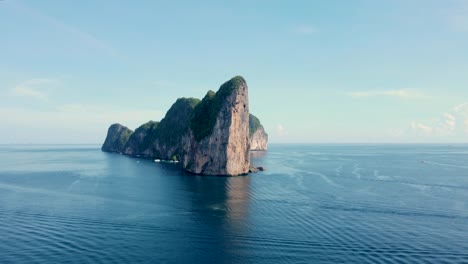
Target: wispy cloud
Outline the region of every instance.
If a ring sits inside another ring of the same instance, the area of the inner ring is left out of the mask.
[[[81,130],[90,129],[90,126],[97,125],[102,125],[106,126],[116,122],[120,122],[133,128],[149,120],[160,120],[163,116],[163,112],[157,110],[147,109],[135,109],[129,110],[111,106],[107,106],[80,104],[66,104],[57,106],[49,110],[41,110],[22,107],[0,107],[0,117],[2,121],[18,124],[27,124],[32,126],[41,124],[46,125],[51,125],[52,128],[57,128],[57,123],[69,125],[75,127],[81,127]]]
[[[462,112],[462,113],[465,112],[468,114],[468,103],[464,103],[457,105],[453,107],[452,111],[459,113]]]
[[[160,120],[163,114],[161,111],[145,109],[138,109],[130,110],[120,109],[113,107],[108,107],[95,105],[77,104],[65,104],[67,105],[58,106],[54,112],[61,115],[68,116],[75,116],[74,120],[81,120],[84,122],[88,122],[96,124],[108,124],[118,122],[129,125],[131,127],[138,125],[150,120]]]
[[[46,91],[50,91],[50,88],[55,87],[60,84],[60,81],[55,79],[38,78],[36,79],[31,79],[23,82],[15,86],[11,91],[11,95],[16,96],[34,98],[32,99],[44,100],[48,99],[48,95]]]
[[[37,20],[45,22],[51,26],[53,30],[62,34],[66,35],[73,36],[77,41],[81,45],[97,50],[103,53],[113,57],[122,57],[115,48],[110,45],[102,40],[86,32],[75,27],[71,26],[32,7],[22,2],[14,1],[9,1],[9,3],[18,10],[27,16],[36,18]]]
[[[276,132],[278,136],[286,136],[288,134],[286,128],[281,124],[277,124],[276,128]]]
[[[459,0],[461,1],[454,2],[456,3],[454,7],[452,8],[452,12],[449,13],[448,18],[449,26],[450,26],[455,30],[457,31],[468,32],[468,1],[464,0]]]
[[[163,112],[152,109],[124,109],[120,106],[106,105],[74,104],[58,105],[51,109],[35,109],[24,107],[4,107],[0,106],[0,119],[6,127],[16,127],[17,134],[4,131],[0,131],[0,135],[1,141],[9,143],[28,142],[41,143],[102,143],[109,125],[117,122],[127,126],[132,129],[150,120],[160,120],[163,116]],[[37,130],[40,126],[41,130],[32,134],[27,131]]]
[[[414,130],[418,130],[425,133],[431,133],[433,132],[433,128],[429,126],[422,124],[414,122],[411,123],[411,128]]]
[[[468,13],[467,15],[463,15],[459,14],[452,17],[451,20],[452,25],[456,30],[461,31],[468,31]]]
[[[316,28],[316,27],[308,25],[297,25],[299,26],[292,27],[291,31],[295,34],[300,35],[311,35],[316,33],[320,31]]]
[[[47,95],[43,92],[35,90],[31,88],[24,86],[16,86],[12,91],[14,95],[18,96],[29,97],[37,99],[43,100],[47,99]]]
[[[401,138],[408,137],[418,140],[422,139],[435,141],[442,140],[464,140],[468,134],[468,103],[464,103],[455,106],[447,112],[442,114],[440,118],[432,122],[425,123],[417,121],[412,122],[408,128],[396,134],[396,136]]]
[[[352,92],[348,94],[350,96],[354,98],[359,98],[380,97],[390,97],[402,99],[428,99],[431,97],[429,96],[424,94],[413,90],[407,89],[401,89],[397,90],[392,90],[370,91],[362,91]]]
[[[465,129],[465,133],[467,133],[468,135],[468,117],[466,118],[465,119],[464,123]]]

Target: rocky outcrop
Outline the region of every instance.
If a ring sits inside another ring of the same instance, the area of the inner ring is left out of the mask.
[[[156,138],[156,133],[159,123],[160,122],[150,121],[137,128],[126,143],[122,152],[127,155],[133,156],[137,156],[151,157],[155,154],[151,152],[150,147],[152,143]]]
[[[194,114],[191,123],[189,134],[186,140],[183,162],[184,168],[188,171],[196,174],[213,175],[236,175],[247,174],[249,171],[250,161],[249,152],[250,148],[249,131],[249,114],[248,87],[243,77],[237,76],[222,85],[216,93],[210,91],[197,106],[194,110]]]
[[[163,159],[180,160],[182,155],[183,155],[185,142],[189,131],[190,123],[195,107],[200,103],[200,99],[190,98],[180,98],[173,104],[163,119],[162,119],[158,128],[157,138],[154,142],[153,148],[154,156]]]
[[[187,135],[193,110],[200,101],[199,99],[191,98],[180,98],[170,108],[163,119],[159,122],[150,121],[137,128],[128,141],[124,148],[123,153],[127,155],[163,159],[178,159],[183,150],[184,142],[183,138]]]
[[[111,125],[108,130],[107,136],[103,145],[101,149],[106,152],[113,152],[120,153],[122,152],[125,145],[129,139],[133,132],[133,131],[126,127],[120,124],[115,124]]]
[[[265,150],[268,138],[258,119],[253,116],[249,116],[248,87],[243,77],[237,76],[222,85],[217,92],[209,91],[202,100],[191,98],[180,98],[173,104],[161,122],[150,121],[136,129],[134,133],[129,130],[125,132],[118,132],[123,129],[113,124],[109,130],[102,151],[121,152],[127,155],[167,160],[179,160],[183,168],[191,173],[209,175],[224,175],[229,176],[245,174],[249,172],[251,143],[254,150]]]
[[[249,169],[249,173],[258,173],[260,171],[264,171],[267,169],[264,167],[257,167],[251,166]]]
[[[251,114],[250,113],[249,122],[250,146],[250,150],[255,151],[265,151],[267,150],[268,140],[268,135],[265,131],[258,118]]]
[[[251,141],[251,150],[254,151],[266,151],[268,147],[268,135],[265,131],[263,127],[258,128],[251,137],[250,139]]]

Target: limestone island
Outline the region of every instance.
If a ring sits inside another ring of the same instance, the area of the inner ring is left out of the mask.
[[[249,113],[248,86],[243,77],[236,76],[222,85],[216,93],[210,90],[202,100],[194,98],[180,98],[174,103],[160,122],[150,121],[140,126],[134,131],[120,124],[114,124],[109,127],[106,139],[101,149],[106,152],[114,152],[136,157],[152,158],[156,161],[169,160],[180,163],[185,170],[191,173],[203,175],[235,176],[263,170],[263,167],[255,168],[250,166],[250,151],[267,151],[268,136],[258,118]]]

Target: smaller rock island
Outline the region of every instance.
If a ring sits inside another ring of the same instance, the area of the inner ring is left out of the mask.
[[[194,174],[228,176],[244,175],[250,172],[259,171],[250,166],[250,151],[267,151],[268,136],[258,118],[249,113],[248,87],[244,77],[236,76],[223,84],[217,92],[209,91],[202,100],[194,98],[180,98],[174,103],[160,122],[150,121],[137,128],[134,132],[125,126],[118,124],[114,124],[109,127],[106,139],[102,147],[102,151],[119,153],[131,156],[142,157],[160,160],[171,160],[175,162],[180,162],[185,170]]]

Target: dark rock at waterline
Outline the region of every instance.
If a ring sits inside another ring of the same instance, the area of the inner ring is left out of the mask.
[[[249,173],[258,173],[260,171],[265,171],[266,169],[266,168],[261,166],[259,167],[250,167],[249,169]]]

